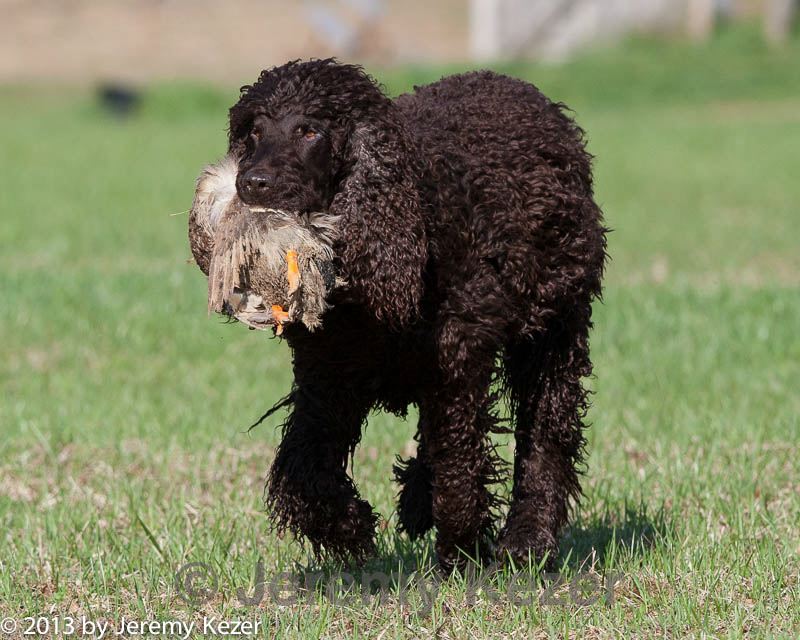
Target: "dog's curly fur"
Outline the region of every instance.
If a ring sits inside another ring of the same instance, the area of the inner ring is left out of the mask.
[[[230,110],[230,152],[247,158],[247,139],[256,115],[277,118],[294,111],[324,122],[330,131],[331,162],[328,186],[306,197],[341,219],[334,264],[347,286],[335,292],[321,329],[313,333],[298,325],[288,326],[284,334],[293,352],[294,386],[280,406],[290,409],[268,483],[268,502],[279,526],[340,557],[362,559],[373,551],[377,514],[360,496],[346,469],[369,412],[378,407],[404,416],[409,405],[419,406],[418,455],[394,466],[400,489],[398,508],[400,528],[414,538],[436,527],[439,564],[447,570],[459,565],[465,553],[498,553],[519,560],[556,556],[559,530],[567,522],[569,500],[578,495],[587,394],[581,380],[590,374],[589,341],[592,300],[600,295],[606,243],[601,213],[593,198],[590,156],[585,149],[583,133],[560,105],[550,101],[531,84],[486,71],[448,77],[391,101],[361,68],[328,60],[297,61],[265,71]],[[500,425],[494,407],[500,393],[508,397],[516,442],[511,503],[505,524],[499,530],[490,485],[499,479],[501,466],[488,437]],[[295,195],[312,188],[294,179],[287,160],[283,184]]]

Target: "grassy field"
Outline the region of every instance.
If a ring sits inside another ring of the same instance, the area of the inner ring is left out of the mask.
[[[271,535],[261,502],[263,480],[278,440],[279,416],[247,434],[246,427],[290,387],[289,352],[284,344],[205,315],[205,280],[189,259],[185,215],[197,171],[225,149],[226,109],[237,93],[185,86],[153,88],[137,118],[121,123],[101,113],[86,93],[18,88],[0,89],[0,212],[0,616],[85,616],[95,621],[144,620],[259,619],[263,635],[282,637],[444,637],[634,636],[793,637],[800,635],[800,464],[797,451],[800,433],[800,204],[800,48],[766,52],[748,32],[726,34],[704,48],[633,43],[558,67],[507,67],[573,107],[596,155],[597,195],[613,231],[604,304],[597,304],[593,346],[596,374],[585,498],[564,538],[561,559],[566,576],[615,577],[611,596],[583,605],[558,587],[559,604],[550,603],[542,586],[524,594],[527,605],[471,592],[466,578],[452,578],[439,585],[428,607],[424,590],[365,601],[312,589],[295,602],[281,604],[268,593],[257,607],[242,607],[235,588],[250,588],[259,559],[268,578],[285,571],[302,578],[316,568],[306,548]],[[373,571],[414,571],[432,584],[431,539],[413,545],[396,535],[390,468],[395,454],[412,450],[413,423],[374,414],[353,463],[361,491],[384,515]],[[218,588],[205,602],[185,603],[173,576],[188,562],[205,562],[218,578]],[[456,69],[375,71],[392,93]],[[490,579],[501,591],[518,578],[507,572]]]

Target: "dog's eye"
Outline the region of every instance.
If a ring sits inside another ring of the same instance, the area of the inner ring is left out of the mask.
[[[313,129],[301,127],[300,126],[297,130],[298,135],[307,141],[313,141],[321,137],[321,134]]]
[[[262,135],[259,129],[255,128],[251,131],[251,135],[250,133],[252,139],[257,142],[261,141]]]

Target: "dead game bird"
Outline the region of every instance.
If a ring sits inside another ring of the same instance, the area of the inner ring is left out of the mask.
[[[219,162],[205,167],[198,179],[189,221],[189,235],[192,252],[197,264],[208,277],[208,310],[232,316],[255,329],[275,328],[279,335],[285,323],[300,322],[310,330],[318,328],[328,304],[325,299],[338,283],[334,272],[332,246],[336,236],[337,217],[321,213],[299,214],[280,210],[247,206],[237,195],[235,184],[238,167],[235,159],[228,155]]]

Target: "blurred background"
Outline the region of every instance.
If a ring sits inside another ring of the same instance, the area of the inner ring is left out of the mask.
[[[760,22],[765,38],[777,44],[789,38],[797,3],[793,0],[426,0],[299,0],[295,2],[264,0],[2,0],[0,31],[0,82],[58,81],[64,83],[84,83],[106,78],[137,82],[168,78],[191,78],[227,84],[249,79],[257,61],[266,66],[301,57],[334,55],[375,65],[531,59],[560,60],[589,47],[617,42],[631,34],[688,37],[699,42],[712,36],[720,22]]]
[[[727,636],[733,628],[797,638],[800,558],[800,418],[800,179],[800,49],[796,1],[760,0],[0,0],[0,545],[0,614],[61,610],[166,616],[187,610],[171,591],[174,568],[184,561],[214,562],[225,584],[249,585],[256,558],[263,557],[271,574],[306,559],[298,546],[269,532],[261,500],[264,477],[279,437],[277,415],[249,434],[245,428],[291,388],[290,354],[283,343],[206,315],[206,280],[190,259],[186,222],[197,173],[226,150],[227,110],[261,70],[293,58],[330,56],[364,64],[391,96],[454,72],[487,67],[525,79],[573,110],[595,157],[596,196],[611,229],[604,301],[595,305],[592,351],[596,369],[584,499],[564,540],[563,560],[574,569],[584,561],[624,577],[615,606],[586,607],[573,614],[597,628],[624,629],[638,638],[665,634]],[[414,410],[407,419],[373,415],[352,467],[362,492],[387,519],[378,543],[387,568],[430,554],[429,538],[415,547],[394,534],[393,456],[413,454]],[[557,608],[529,610],[518,619],[478,608],[454,619],[453,637],[515,636],[544,622],[564,636],[572,614]],[[322,607],[274,615],[276,630],[310,624],[350,630],[397,624],[393,637],[414,636],[392,609],[343,611]],[[223,614],[234,600],[219,598],[207,610]]]

